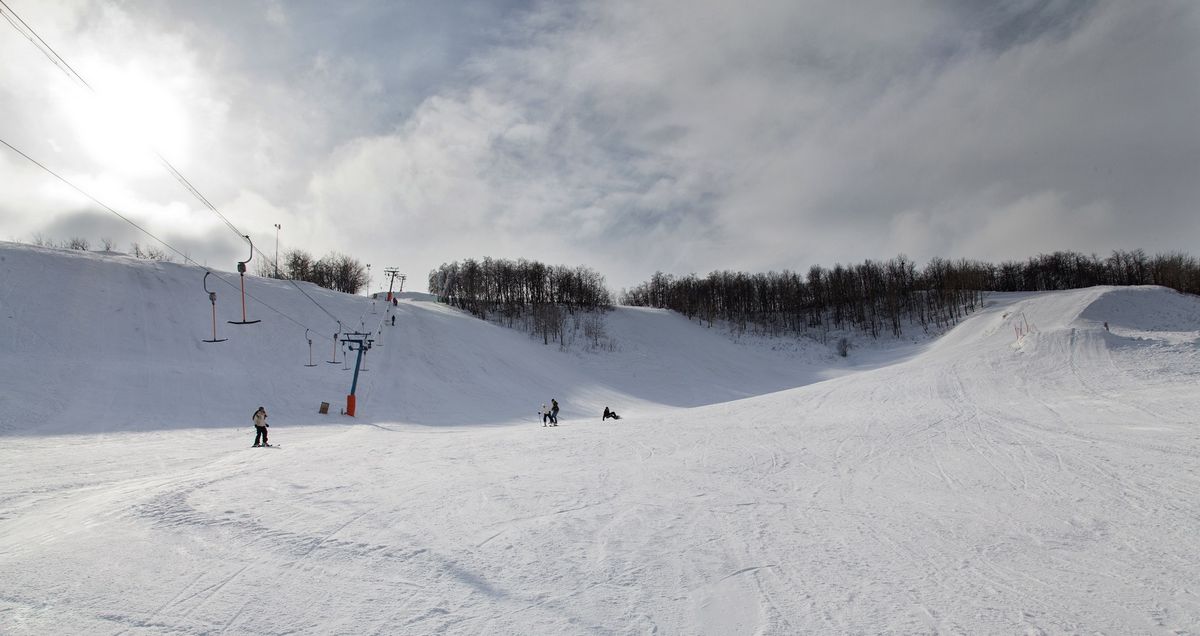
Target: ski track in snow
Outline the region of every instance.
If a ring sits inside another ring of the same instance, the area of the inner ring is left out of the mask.
[[[994,294],[985,308],[936,341],[880,355],[855,369],[821,351],[773,352],[663,312],[619,308],[608,317],[619,352],[567,353],[436,304],[406,299],[395,310],[397,327],[384,326],[359,383],[360,420],[312,413],[321,398],[338,408],[349,377],[340,364],[307,369],[307,344],[278,322],[265,321],[252,339],[228,325],[229,346],[197,344],[211,330],[194,269],[0,244],[0,253],[28,287],[0,279],[0,319],[14,323],[20,337],[0,338],[6,397],[0,411],[0,634],[586,633],[788,634],[807,633],[1094,633],[1185,634],[1200,632],[1200,433],[1193,414],[1200,412],[1200,301],[1156,288],[1100,288],[1043,294]],[[320,292],[349,325],[388,319],[382,303]],[[316,308],[283,285],[251,277],[247,283],[273,305],[308,318]],[[271,411],[273,450],[252,449],[248,415],[261,402]],[[534,412],[554,395],[564,406],[560,428],[542,428]],[[43,296],[41,275],[56,280],[70,305]],[[599,422],[605,404],[623,413],[618,423]],[[234,295],[221,288],[219,310],[232,311]],[[27,348],[28,338],[54,343],[43,353]],[[84,333],[71,326],[87,319],[100,326]],[[1036,328],[1016,339],[1016,321]]]

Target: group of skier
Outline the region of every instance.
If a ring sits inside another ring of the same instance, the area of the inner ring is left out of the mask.
[[[543,426],[558,426],[557,416],[560,409],[556,399],[551,399],[551,406],[548,410],[544,402],[538,414],[542,415],[543,422]]]
[[[556,399],[552,399],[549,410],[544,402],[539,413],[543,419],[543,426],[558,426],[558,413],[560,409]],[[606,405],[602,415],[602,421],[609,419],[619,420],[620,416],[616,412],[609,409]]]
[[[256,431],[253,447],[268,447],[272,445],[268,443],[268,434],[267,413],[264,407],[260,406],[251,417]],[[551,399],[551,404],[549,408],[543,403],[539,413],[543,418],[543,427],[558,426],[558,415],[560,408],[556,399]],[[605,406],[602,417],[602,422],[610,418],[615,420],[620,419],[619,415]]]

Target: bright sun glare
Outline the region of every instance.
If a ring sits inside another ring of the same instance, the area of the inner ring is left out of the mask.
[[[106,73],[94,73],[96,93],[89,92],[68,101],[68,113],[76,128],[84,148],[107,168],[132,176],[144,176],[161,169],[153,153],[157,152],[173,162],[182,161],[189,146],[189,128],[185,111],[178,99],[153,79],[136,70],[117,70]]]

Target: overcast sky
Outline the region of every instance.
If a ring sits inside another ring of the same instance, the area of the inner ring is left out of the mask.
[[[640,283],[655,273],[792,270],[907,254],[921,265],[934,256],[1000,261],[1065,249],[1106,254],[1113,249],[1182,250],[1200,256],[1200,3],[1189,0],[1129,2],[751,0],[463,1],[216,2],[4,0],[97,91],[94,95],[73,82],[6,21],[0,21],[0,136],[200,261],[230,271],[246,251],[233,232],[154,161],[150,147],[165,155],[227,218],[273,255],[277,222],[282,249],[301,248],[318,257],[334,249],[372,264],[378,288],[383,267],[400,267],[420,291],[432,267],[470,257],[522,258],[597,269],[615,290]],[[152,243],[129,226],[0,146],[0,239],[28,242],[33,236]]]

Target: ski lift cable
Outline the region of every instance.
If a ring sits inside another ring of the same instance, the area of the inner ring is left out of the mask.
[[[71,78],[81,83],[90,90],[94,90],[76,71],[17,14],[4,1],[0,0],[0,12],[14,29],[20,33],[45,55],[47,59]]]
[[[95,203],[128,223],[143,233],[157,241],[190,262],[196,263],[182,252],[150,232],[119,212],[103,203],[65,178],[30,156],[1,138],[0,142],[14,152],[53,176]]]
[[[98,95],[97,91],[60,55],[31,27],[2,0],[0,4],[4,9],[0,12],[10,24],[46,56],[48,60],[70,78],[80,84],[94,95]],[[150,150],[163,166],[182,186],[208,209],[218,216],[240,239],[246,235],[241,230],[216,208],[217,207],[167,159],[155,149]],[[100,205],[110,210],[148,235],[171,249],[190,262],[194,262],[181,252],[109,208],[39,163],[5,142],[6,145],[60,179]],[[307,297],[332,319],[338,321],[336,317],[312,297],[295,286]],[[251,295],[246,295],[302,326],[302,324]],[[252,249],[260,254],[264,259],[269,260],[266,254],[252,245]]]
[[[343,320],[331,312],[311,295],[307,292],[293,279],[282,279],[286,280],[292,284],[294,288],[302,294],[330,318],[336,322],[348,322]],[[252,243],[252,250],[256,253],[265,261],[270,261],[273,259]]]
[[[218,216],[225,224],[228,228],[240,237],[246,235],[224,215],[180,172],[176,169],[172,163],[156,150],[152,150],[153,154],[164,167],[182,186],[208,209]]]
[[[342,321],[330,312],[297,284],[295,280],[291,279],[288,279],[294,287],[311,301],[328,316],[340,325]]]
[[[292,284],[294,288],[307,298],[332,320],[341,323],[341,319],[332,313],[308,293],[299,286],[294,279],[285,279]],[[251,256],[256,253],[265,261],[269,261],[272,259],[250,241],[250,246],[252,250]],[[244,234],[239,238],[248,239]],[[246,296],[254,297],[249,294]]]
[[[369,331],[372,332],[377,331],[381,331],[385,321],[385,319],[381,317],[377,324]],[[365,328],[365,318],[367,311],[365,308],[359,317],[360,323]]]
[[[220,272],[216,272],[194,260],[186,254],[169,243],[150,232],[137,223],[96,198],[67,179],[1,138],[0,143],[73,189],[102,208],[116,216],[178,255],[187,262],[203,269],[234,289],[238,289],[237,285],[223,277]],[[300,327],[307,329],[312,328],[251,294],[247,293],[246,296],[254,300],[268,309],[282,316]]]
[[[79,83],[94,95],[99,95],[98,91],[89,83],[30,26],[10,7],[2,0],[0,0],[1,13],[12,26],[45,55],[49,61],[62,71],[70,79]],[[245,235],[207,199],[174,165],[156,150],[150,150],[169,173],[207,208],[213,212],[233,231],[240,237]]]

